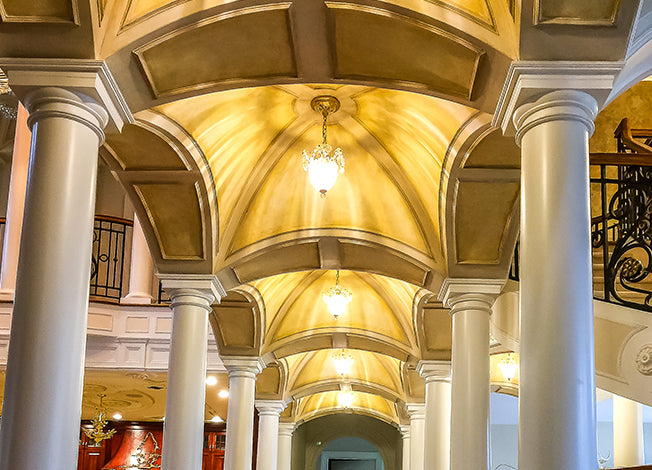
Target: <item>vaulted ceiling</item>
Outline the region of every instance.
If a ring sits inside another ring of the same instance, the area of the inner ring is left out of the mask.
[[[262,355],[269,365],[257,383],[259,395],[293,401],[286,414],[300,421],[338,410],[337,390],[356,390],[353,409],[397,423],[405,419],[404,402],[423,399],[423,384],[413,368],[419,359],[450,359],[450,318],[435,296],[446,276],[506,277],[517,235],[520,153],[513,140],[491,127],[491,120],[512,60],[623,60],[637,3],[614,0],[362,0],[355,2],[302,0],[272,3],[255,0],[0,0],[0,56],[57,59],[105,60],[136,119],[119,134],[109,135],[101,154],[135,206],[159,272],[215,273],[230,293],[210,316],[221,354]],[[328,119],[328,142],[345,150],[346,169],[324,199],[311,187],[301,165],[300,153],[321,141],[320,117],[309,105],[319,95],[335,95],[342,107]],[[115,392],[115,401],[133,387],[148,402],[144,384],[165,377],[125,377],[121,372],[100,379],[90,372],[88,386]],[[321,293],[334,283],[334,270],[341,270],[341,282],[355,294],[346,315],[334,321],[321,300]],[[331,355],[345,349],[356,361],[346,381],[333,372]],[[132,419],[152,419],[161,412],[159,397],[153,406]],[[494,382],[513,394],[514,385],[502,383],[493,360]],[[210,400],[210,409],[220,413],[224,404]]]

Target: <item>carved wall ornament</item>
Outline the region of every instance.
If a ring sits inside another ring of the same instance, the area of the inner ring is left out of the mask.
[[[636,362],[637,368],[640,373],[644,375],[652,376],[652,344],[647,344],[640,349],[638,353],[636,358]]]

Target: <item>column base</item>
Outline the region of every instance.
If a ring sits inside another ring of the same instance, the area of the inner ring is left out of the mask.
[[[120,299],[120,304],[142,304],[149,305],[153,303],[153,299],[151,295],[149,295],[142,293],[131,293],[126,296]],[[1,296],[1,291],[0,294]]]
[[[0,289],[0,301],[9,301],[13,302],[14,301],[15,291],[11,289]]]

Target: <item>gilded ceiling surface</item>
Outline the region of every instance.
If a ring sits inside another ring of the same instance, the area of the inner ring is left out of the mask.
[[[353,86],[336,87],[292,85],[288,86],[236,90],[183,100],[161,106],[156,109],[178,122],[197,140],[209,161],[216,183],[221,224],[220,255],[223,264],[238,251],[255,243],[283,235],[308,230],[348,229],[363,233],[372,233],[416,249],[438,264],[443,262],[439,237],[437,202],[441,166],[448,145],[458,128],[473,112],[470,108],[443,100],[410,93]],[[321,140],[320,117],[309,105],[311,98],[323,94],[334,94],[343,106],[329,118],[328,139],[331,144],[345,149],[346,171],[323,200],[310,184],[301,164],[301,150],[310,150]]]

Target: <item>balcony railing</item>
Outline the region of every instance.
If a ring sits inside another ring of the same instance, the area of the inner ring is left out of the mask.
[[[649,145],[652,141],[652,130],[630,129],[625,118],[615,132],[619,153],[611,154],[591,154],[590,159],[592,172],[591,187],[593,213],[597,214],[592,218],[591,229],[594,271],[594,296],[599,299],[645,310],[652,312],[652,149]]]
[[[94,227],[90,287],[90,296],[115,302],[119,302],[123,295],[125,264],[125,246],[127,239],[127,232],[133,225],[133,221],[114,217],[96,215]]]

